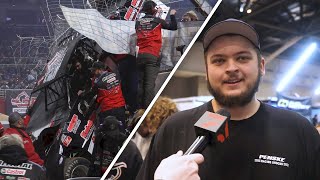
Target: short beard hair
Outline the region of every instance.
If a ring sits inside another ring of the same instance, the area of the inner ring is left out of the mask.
[[[246,105],[251,101],[258,89],[260,83],[261,77],[261,72],[259,71],[257,79],[254,84],[254,85],[249,87],[248,91],[242,93],[238,96],[228,96],[224,95],[221,91],[213,89],[208,79],[207,82],[207,86],[208,90],[210,93],[219,104],[225,107],[229,107],[229,108],[233,107],[237,107]]]

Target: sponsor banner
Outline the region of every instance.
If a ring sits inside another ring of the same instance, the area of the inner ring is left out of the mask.
[[[7,168],[3,168],[0,170],[1,174],[6,175],[21,175],[21,176],[25,175],[26,171],[27,170],[19,169]]]
[[[22,113],[20,114],[26,113],[27,108],[29,104],[29,101],[31,101],[30,104],[34,104],[33,103],[36,99],[36,97],[30,97],[31,91],[33,90],[28,90],[24,89],[26,90],[6,90],[6,98],[5,102],[6,106],[6,114],[10,114],[13,112],[17,112]]]
[[[23,163],[20,165],[13,165],[5,163],[3,160],[0,160],[0,167],[9,167],[7,166],[12,167],[21,168],[25,169],[32,170],[32,166],[34,166],[30,163]]]
[[[161,59],[161,63],[162,69],[167,66],[173,67],[178,61],[182,55],[181,52],[184,52],[187,47],[201,26],[203,22],[201,21],[193,21],[189,22],[178,22],[178,29],[175,31],[166,30],[162,29],[162,40]],[[180,47],[181,47],[181,51],[179,51],[175,48]]]
[[[277,95],[278,101],[275,103],[277,103],[277,107],[285,109],[292,110],[299,113],[304,116],[308,118],[311,116],[311,97],[308,97],[298,98],[286,96],[279,93]]]

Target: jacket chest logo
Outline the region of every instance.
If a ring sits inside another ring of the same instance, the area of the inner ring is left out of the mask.
[[[260,154],[258,158],[254,159],[255,164],[256,163],[260,163],[274,165],[280,166],[289,167],[289,163],[286,162],[286,158],[282,157],[266,155]]]

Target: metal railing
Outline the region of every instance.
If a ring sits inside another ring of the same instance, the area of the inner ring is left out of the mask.
[[[5,89],[0,89],[0,98],[3,98],[4,100],[5,96]]]
[[[5,98],[6,96],[6,91],[9,91],[16,90],[14,91],[18,90],[22,90],[20,91],[25,90],[33,90],[31,89],[0,89],[0,98]]]

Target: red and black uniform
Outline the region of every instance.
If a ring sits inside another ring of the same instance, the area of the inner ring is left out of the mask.
[[[140,71],[140,79],[141,99],[143,99],[143,102],[140,101],[142,108],[147,108],[148,104],[149,105],[153,98],[155,94],[154,90],[156,77],[157,77],[160,66],[159,59],[160,55],[160,51],[162,44],[162,38],[161,29],[176,30],[177,28],[177,23],[174,15],[170,15],[171,22],[169,23],[159,18],[152,15],[146,15],[136,21],[137,45],[139,48],[137,63],[138,70]]]
[[[104,71],[99,77],[95,79],[94,84],[94,88],[97,88],[97,103],[99,104],[100,110],[99,116],[101,119],[108,116],[115,116],[122,123],[121,128],[123,131],[125,127],[125,100],[123,96],[120,81],[120,79],[117,74],[112,72],[106,71]]]
[[[155,17],[151,15],[146,15],[136,21],[137,44],[138,47],[139,45],[139,54],[150,54],[154,56],[159,57],[160,50],[162,45],[162,38],[161,29],[176,30],[177,30],[177,23],[174,15],[170,15],[171,22],[169,23],[168,23],[164,20],[157,17]]]
[[[4,134],[9,134],[9,135],[13,134],[17,134],[18,135],[22,138],[24,146],[24,148],[28,157],[29,161],[31,161],[38,164],[42,166],[44,165],[44,162],[39,156],[36,152],[31,139],[27,132],[24,130],[19,128],[9,127],[11,128],[7,128],[4,132]],[[30,119],[30,117],[28,114],[24,119],[24,123],[27,125]]]

